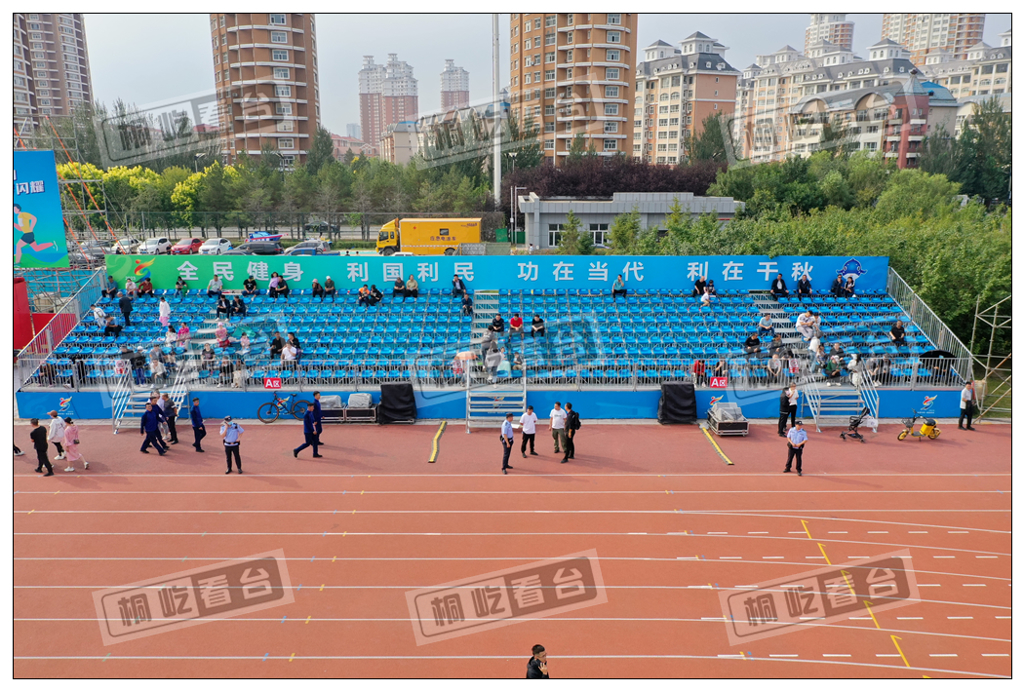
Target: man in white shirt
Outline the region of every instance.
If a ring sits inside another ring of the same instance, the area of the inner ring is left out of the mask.
[[[502,473],[507,475],[507,469],[514,469],[508,463],[514,440],[514,430],[512,422],[513,417],[513,413],[509,412],[502,424],[501,429],[500,437],[503,448]]]
[[[973,418],[975,410],[977,398],[972,381],[967,381],[961,393],[960,416],[958,422],[958,429],[965,429],[963,424],[965,416],[967,423],[966,430],[975,431],[975,427],[972,426]]]
[[[284,368],[293,369],[297,358],[297,349],[290,343],[286,343],[283,347],[281,354],[282,365]]]
[[[566,438],[565,429],[566,413],[561,407],[560,402],[556,401],[552,410],[549,414],[549,426],[555,446],[554,453],[560,453],[560,449],[566,447]]]
[[[810,309],[797,317],[796,328],[801,335],[804,341],[810,341],[814,334],[815,319]]]
[[[58,454],[54,459],[61,460],[65,459],[63,445],[66,423],[60,417],[56,410],[50,410],[49,413],[51,420],[47,437],[48,441],[54,444],[57,450]]]
[[[223,284],[218,275],[214,275],[213,279],[209,282],[207,290],[208,294],[208,297],[217,297],[219,298],[223,290]]]
[[[522,429],[522,436],[521,451],[523,458],[527,457],[526,449],[529,442],[531,455],[538,455],[534,449],[534,444],[536,429],[536,425],[538,418],[534,411],[533,406],[527,406],[527,410],[521,417],[520,422]]]

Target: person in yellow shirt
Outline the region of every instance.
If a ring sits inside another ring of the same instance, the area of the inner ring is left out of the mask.
[[[27,212],[23,212],[19,204],[14,204],[14,211],[15,217],[14,228],[23,234],[16,244],[15,264],[20,264],[23,247],[30,247],[33,251],[38,252],[53,246],[56,243],[35,244],[34,230],[37,220],[35,216]]]

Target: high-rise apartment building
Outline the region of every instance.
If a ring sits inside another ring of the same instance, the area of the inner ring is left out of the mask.
[[[632,155],[634,159],[658,164],[678,164],[686,158],[689,141],[702,133],[704,120],[716,114],[732,115],[737,103],[737,83],[740,73],[723,58],[727,47],[700,32],[696,32],[679,43],[677,48],[661,40],[644,49],[644,59],[636,68],[636,99],[633,110]],[[726,125],[730,120],[724,116],[720,121]]]
[[[633,77],[636,70],[636,14],[616,13],[594,13],[511,14],[510,54],[510,112],[522,125],[529,117],[538,128],[545,156],[557,166],[568,156],[575,137],[580,134],[586,147],[606,156],[631,153],[633,133],[631,110],[635,93]]]
[[[456,66],[453,59],[445,59],[445,70],[440,74],[441,86],[441,109],[446,110],[462,108],[469,106],[469,72],[463,68]]]
[[[346,126],[346,136],[349,138],[362,141],[361,126],[357,123],[347,123]]]
[[[891,40],[907,48],[912,62],[917,65],[925,65],[926,56],[932,51],[941,50],[947,51],[953,59],[966,59],[968,49],[982,41],[985,21],[985,15],[972,13],[892,14],[883,14],[882,38]]]
[[[806,53],[810,46],[820,41],[826,41],[846,50],[853,50],[853,40],[854,22],[846,20],[846,14],[811,14],[811,23],[805,30],[805,40],[804,49]]]
[[[1012,93],[1012,52],[1011,31],[1000,33],[1000,47],[993,47],[981,42],[969,48],[965,59],[956,60],[946,51],[935,51],[928,55],[922,71],[931,81],[949,89],[953,96],[959,100],[969,98],[993,96]]]
[[[215,83],[218,95],[218,118],[225,160],[230,163],[242,152],[258,157],[267,144],[280,153],[282,166],[287,167],[304,162],[320,120],[318,77],[314,15],[299,13],[235,14],[210,14]]]
[[[30,130],[40,124],[43,116],[69,116],[78,104],[91,104],[93,97],[85,31],[82,14],[14,13],[13,18],[14,41],[13,78],[14,124],[17,131]]]
[[[413,68],[404,61],[398,61],[396,53],[390,53],[386,65],[375,64],[373,56],[363,56],[363,66],[358,75],[359,82],[360,120],[363,141],[375,147],[379,147],[389,125],[416,120],[418,116],[418,90],[417,81],[413,76]]]

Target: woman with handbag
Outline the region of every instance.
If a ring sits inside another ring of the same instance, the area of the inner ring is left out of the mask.
[[[84,469],[88,469],[89,465],[85,460],[80,450],[80,444],[79,431],[70,416],[64,419],[66,425],[64,436],[65,454],[68,465],[65,469],[65,472],[75,472],[74,461],[78,460],[82,460]]]

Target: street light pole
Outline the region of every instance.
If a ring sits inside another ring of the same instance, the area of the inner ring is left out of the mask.
[[[515,242],[516,221],[515,206],[515,187],[510,186],[510,244],[514,244]],[[514,181],[514,169],[517,152],[511,151],[509,154],[511,161],[511,169],[510,176]]]

